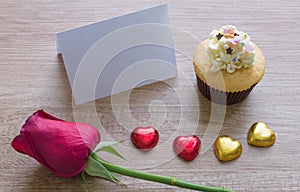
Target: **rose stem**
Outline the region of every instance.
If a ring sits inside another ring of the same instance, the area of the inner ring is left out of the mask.
[[[174,177],[157,175],[138,171],[133,170],[114,165],[106,162],[102,160],[95,154],[93,154],[94,159],[100,163],[108,170],[112,172],[127,176],[145,180],[156,182],[179,187],[194,190],[206,192],[236,192],[234,191],[229,189],[206,186],[195,184],[190,183],[185,181],[179,180]]]

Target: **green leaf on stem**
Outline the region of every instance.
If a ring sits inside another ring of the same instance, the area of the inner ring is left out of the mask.
[[[125,160],[125,159],[114,147],[110,146],[117,143],[120,143],[120,141],[105,141],[101,142],[97,145],[93,151],[95,153],[99,151],[104,151],[110,153],[119,157]]]
[[[93,155],[95,155],[95,154],[91,154],[88,159],[87,161],[87,165],[84,170],[86,173],[92,176],[95,176],[103,178],[114,182],[119,183],[119,180],[109,171],[100,163],[93,158]]]

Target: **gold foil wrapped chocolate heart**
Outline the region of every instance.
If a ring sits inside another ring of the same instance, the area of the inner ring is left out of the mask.
[[[235,159],[239,157],[242,153],[242,146],[239,141],[233,139],[229,136],[223,135],[224,136],[219,136],[215,142],[214,149],[215,154],[217,158],[221,161],[230,161]]]
[[[262,122],[255,122],[250,128],[248,132],[248,144],[259,147],[268,147],[272,146],[275,142],[276,138],[274,131],[270,129],[266,123]]]

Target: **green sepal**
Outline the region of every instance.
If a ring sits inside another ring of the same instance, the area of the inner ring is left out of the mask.
[[[112,175],[115,180],[116,183],[122,186],[128,187],[123,183],[116,177],[114,173],[111,172]]]
[[[88,189],[88,192],[92,192],[92,191],[89,184],[86,179],[85,175],[85,171],[83,170],[81,173],[82,179],[84,183],[85,184],[87,189]]]
[[[98,143],[96,147],[94,148],[93,153],[95,153],[101,150],[101,148],[113,145],[119,143],[119,141],[100,141],[102,142]]]
[[[115,179],[115,175],[114,177],[111,172],[107,170],[104,166],[93,158],[94,157],[92,156],[96,154],[91,154],[88,158],[87,163],[87,165],[84,170],[86,173],[92,176],[96,176],[102,178],[113,181],[114,182],[118,183],[118,180]]]
[[[104,151],[110,153],[119,157],[125,160],[125,159],[114,147],[110,146],[117,143],[120,143],[120,141],[105,141],[101,142],[97,145],[93,151],[95,153],[99,151]]]

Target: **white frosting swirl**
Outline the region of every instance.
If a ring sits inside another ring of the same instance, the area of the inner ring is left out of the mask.
[[[211,71],[216,72],[220,70],[225,70],[229,73],[232,73],[239,69],[243,67],[247,68],[255,65],[255,52],[253,43],[250,41],[250,37],[245,33],[237,30],[233,25],[227,25],[222,27],[218,30],[213,30],[210,34],[208,45],[208,49],[213,57],[212,62]]]

